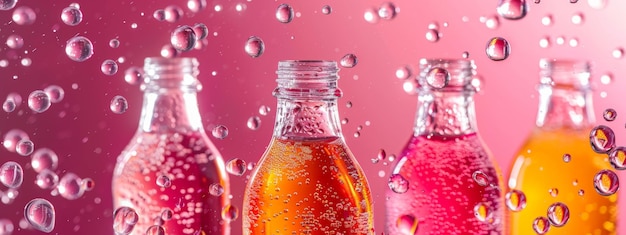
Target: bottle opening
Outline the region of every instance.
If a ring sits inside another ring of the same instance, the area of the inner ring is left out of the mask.
[[[201,86],[197,78],[199,71],[199,63],[197,59],[192,57],[171,58],[155,57],[149,57],[144,60],[144,72],[145,72],[143,88],[157,86],[161,88],[174,87],[188,87],[193,89],[200,90]]]
[[[424,58],[419,61],[420,72],[418,76],[418,82],[423,89],[430,90],[477,90],[477,88],[473,86],[472,81],[475,77],[476,73],[476,67],[473,60],[461,59],[452,59],[438,58],[430,59]]]
[[[315,60],[287,60],[278,62],[277,79],[278,86],[274,91],[274,95],[279,98],[315,97],[322,98],[336,98],[341,96],[341,90],[337,87],[338,73],[339,69],[335,61]]]
[[[542,58],[539,63],[540,69],[540,84],[545,85],[564,87],[578,88],[578,89],[590,87],[590,68],[591,66],[589,62],[580,60],[566,59]]]

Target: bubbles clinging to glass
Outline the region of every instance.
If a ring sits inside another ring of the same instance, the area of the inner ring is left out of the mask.
[[[35,90],[29,94],[28,101],[28,105],[31,110],[37,113],[41,113],[47,110],[51,106],[51,102],[50,98],[47,93],[41,90]]]
[[[65,93],[63,88],[57,85],[51,85],[47,87],[43,90],[49,97],[51,103],[58,103],[63,100]]]
[[[294,16],[294,11],[292,7],[288,4],[282,4],[278,6],[275,16],[278,21],[282,23],[289,23],[293,20]]]
[[[620,47],[619,48],[615,48],[612,52],[612,56],[617,59],[621,59],[623,57],[624,53],[624,49]]]
[[[571,18],[571,22],[576,25],[579,25],[583,23],[584,21],[584,17],[583,13],[579,12],[578,12],[574,14],[573,14]]]
[[[248,38],[244,47],[245,52],[252,58],[256,58],[262,55],[265,49],[265,45],[262,39],[256,36],[252,36]]]
[[[30,25],[34,23],[37,17],[35,11],[31,8],[27,6],[20,6],[13,11],[12,19],[16,24],[21,25]]]
[[[516,211],[514,212],[520,211],[526,207],[526,198],[525,194],[521,191],[513,189],[509,192],[505,194],[505,200],[507,207],[512,211]]]
[[[603,114],[603,118],[607,121],[614,121],[617,116],[617,114],[616,110],[611,108],[608,108],[604,110]]]
[[[169,188],[172,184],[171,179],[166,175],[159,175],[156,179],[156,185],[162,188]]]
[[[501,61],[507,59],[510,54],[511,49],[509,44],[507,40],[501,37],[494,37],[489,40],[486,47],[486,53],[489,59],[493,60],[494,61]]]
[[[492,29],[496,29],[499,27],[500,23],[499,17],[495,15],[493,15],[486,18],[485,17],[484,23],[487,28]]]
[[[209,193],[214,196],[221,196],[224,192],[225,191],[223,187],[221,185],[217,183],[214,183],[209,186]]]
[[[147,228],[145,235],[165,235],[165,230],[162,226],[158,225],[153,225]]]
[[[173,47],[177,50],[182,51],[188,51],[194,48],[196,41],[196,35],[194,31],[194,29],[189,26],[185,25],[184,25],[175,29],[172,33],[170,38],[170,42]]]
[[[158,9],[153,12],[153,18],[159,21],[164,21],[166,17],[165,10],[163,9]]]
[[[345,68],[351,68],[355,67],[358,63],[358,59],[357,59],[356,55],[350,53],[345,55],[340,59],[340,65]]]
[[[500,16],[506,19],[513,20],[517,20],[523,18],[527,13],[528,8],[525,0],[500,0],[497,7],[497,11]]]
[[[238,209],[236,206],[228,204],[229,205],[225,205],[222,209],[222,214],[221,212],[222,219],[226,220],[227,221],[233,221],[237,219],[238,217]]]
[[[259,107],[259,114],[263,116],[267,116],[271,110],[270,111],[270,107],[265,105],[263,105]]]
[[[106,75],[111,76],[116,74],[118,70],[118,66],[116,62],[114,60],[108,59],[104,61],[103,61],[100,68],[101,68],[101,72]]]
[[[605,85],[606,85],[610,84],[613,80],[613,74],[611,73],[606,73],[600,76],[600,82]]]
[[[258,130],[260,127],[261,123],[261,119],[257,116],[253,116],[249,118],[246,125],[247,125],[248,129],[253,130]]]
[[[75,26],[82,22],[83,17],[83,13],[80,9],[73,6],[68,6],[62,10],[61,17],[62,21],[67,25],[71,26]]]
[[[439,31],[436,29],[429,29],[426,31],[425,38],[430,42],[435,42],[439,41],[440,37]]]
[[[380,19],[376,9],[370,8],[369,8],[365,10],[364,14],[364,18],[366,22],[371,23],[377,23],[379,19]]]
[[[40,231],[48,233],[54,229],[55,225],[55,219],[56,215],[54,207],[50,202],[45,199],[40,198],[36,198],[27,203],[24,209],[24,217],[29,224],[34,228]]]
[[[76,36],[67,41],[66,45],[65,50],[66,55],[72,60],[77,62],[81,62],[86,60],[90,58],[94,54],[93,45],[91,41],[87,38],[83,36]]]
[[[113,113],[120,114],[121,114],[127,111],[128,107],[128,103],[126,99],[123,96],[117,95],[113,97],[110,103],[110,109]]]

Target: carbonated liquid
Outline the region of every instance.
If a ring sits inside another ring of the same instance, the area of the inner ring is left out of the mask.
[[[560,234],[591,234],[595,235],[616,234],[617,194],[609,196],[601,196],[595,191],[593,179],[596,173],[603,169],[611,169],[607,156],[593,152],[589,142],[589,130],[553,130],[549,131],[536,129],[520,151],[513,164],[509,181],[509,188],[523,191],[527,199],[527,207],[518,212],[507,211],[510,227],[510,235],[532,235],[536,234],[532,227],[534,219],[540,216],[547,217],[547,211],[549,206],[557,202],[564,203],[569,209],[569,221],[562,227],[552,226],[547,234],[555,235]]]
[[[373,226],[372,201],[368,183],[361,169],[342,139],[338,137],[331,137],[323,139],[301,140],[283,140],[274,138],[251,177],[244,199],[243,220],[244,234],[350,234],[374,234]]]
[[[412,137],[400,156],[391,174],[398,174],[404,178],[408,184],[408,191],[401,193],[387,190],[387,229],[391,235],[409,234],[430,235],[440,234],[445,235],[484,235],[504,234],[503,227],[504,204],[502,195],[499,169],[495,166],[490,155],[484,147],[479,137],[475,133],[461,136],[416,136]]]

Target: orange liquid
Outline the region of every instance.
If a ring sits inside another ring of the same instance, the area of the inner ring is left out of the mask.
[[[360,167],[340,137],[320,140],[283,140],[273,139],[268,149],[255,169],[246,189],[242,213],[244,234],[374,234],[373,225],[372,201],[368,183]]]
[[[570,213],[569,221],[562,227],[551,227],[547,234],[553,235],[564,234],[591,234],[595,235],[616,234],[617,194],[609,196],[601,196],[595,190],[593,180],[596,173],[603,169],[612,169],[608,161],[607,155],[594,153],[589,142],[589,130],[577,131],[566,130],[544,131],[536,130],[521,149],[513,164],[509,181],[509,187],[523,191],[527,199],[527,207],[518,212],[514,212],[507,210],[511,235],[536,235],[532,227],[534,219],[540,216],[547,217],[548,206],[556,202],[562,202],[568,206]],[[570,154],[572,159],[568,162],[564,161],[563,154]]]

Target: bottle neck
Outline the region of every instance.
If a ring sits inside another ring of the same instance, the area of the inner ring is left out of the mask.
[[[475,111],[473,97],[474,92],[470,91],[443,91],[423,91],[418,94],[418,107],[414,127],[414,135],[429,136],[455,136],[472,134],[476,132],[476,124]]]
[[[162,89],[155,91],[145,91],[144,98],[139,128],[143,132],[157,133],[168,132],[181,132],[179,133],[199,131],[203,129],[201,118],[199,113],[196,92],[186,91],[179,89]]]
[[[289,99],[279,98],[278,100],[276,121],[273,136],[280,139],[321,139],[337,137],[342,137],[336,99],[315,100],[309,99]]]
[[[539,88],[540,97],[539,102],[539,108],[536,123],[537,127],[544,129],[583,129],[592,126],[595,121],[592,103],[592,96],[590,90],[580,90],[569,88],[561,88],[548,85],[540,85]]]

